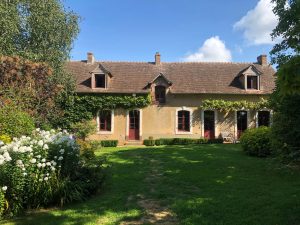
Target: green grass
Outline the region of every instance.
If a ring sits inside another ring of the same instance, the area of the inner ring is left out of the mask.
[[[105,148],[98,151],[97,155],[107,157],[110,166],[108,178],[103,190],[100,194],[85,202],[72,205],[62,209],[56,209],[31,213],[23,217],[0,224],[11,225],[37,224],[50,225],[88,224],[115,225],[124,221],[137,220],[143,216],[145,212],[138,204],[140,197],[157,201],[162,207],[166,207],[173,211],[177,217],[178,224],[191,225],[274,225],[293,225],[300,224],[300,172],[283,167],[276,161],[272,159],[263,159],[246,156],[241,150],[240,145],[200,145],[198,146],[179,146],[136,148]]]

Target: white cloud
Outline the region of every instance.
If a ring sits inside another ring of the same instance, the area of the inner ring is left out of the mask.
[[[247,14],[234,24],[234,29],[243,31],[243,35],[248,42],[253,45],[270,44],[274,43],[272,40],[270,35],[272,31],[276,26],[278,22],[278,18],[273,12],[272,10],[274,6],[271,0],[259,0],[255,8],[247,12]]]
[[[215,36],[205,40],[205,41],[201,47],[199,48],[197,52],[190,54],[183,58],[183,60],[187,62],[200,61],[212,61],[223,62],[227,62],[231,61],[231,54],[230,50],[226,48],[225,43],[225,42],[220,39],[219,36]]]

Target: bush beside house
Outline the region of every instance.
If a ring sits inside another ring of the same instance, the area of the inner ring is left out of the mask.
[[[244,132],[240,139],[240,142],[244,151],[249,155],[254,156],[261,157],[265,157],[271,154],[271,129],[263,126],[258,128],[250,129]]]

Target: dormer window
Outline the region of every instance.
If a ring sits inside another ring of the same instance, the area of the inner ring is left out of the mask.
[[[247,89],[253,89],[258,90],[258,76],[247,76]]]
[[[96,74],[94,75],[95,79],[95,88],[106,88],[106,83],[105,74]]]
[[[165,103],[166,101],[166,87],[159,85],[160,86],[155,86],[155,101],[160,104]]]

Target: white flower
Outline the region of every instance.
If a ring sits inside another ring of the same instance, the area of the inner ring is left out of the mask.
[[[7,186],[3,186],[2,189],[4,191],[6,191],[7,190]]]
[[[42,164],[43,169],[46,165],[45,163],[42,163]]]
[[[55,168],[53,167],[50,168],[52,169],[50,170],[55,171]]]
[[[40,161],[44,163],[45,161],[46,163],[46,159],[44,158]]]
[[[45,177],[44,180],[47,181],[48,179],[48,177]]]
[[[43,148],[46,150],[50,149],[49,148],[47,144],[44,144]]]
[[[42,147],[44,143],[43,140],[39,140],[38,143],[38,145]]]
[[[25,176],[28,174],[25,172],[22,174]]]
[[[4,142],[0,140],[0,146],[4,145]]]
[[[61,156],[57,159],[60,161],[63,160],[63,156]]]
[[[35,162],[36,164],[36,159],[34,158],[33,158],[29,161],[34,164]]]
[[[51,166],[51,163],[49,162],[46,163],[47,166]]]
[[[41,158],[41,155],[39,155],[35,156],[39,159]]]
[[[54,161],[52,161],[52,165],[55,166],[58,164]]]
[[[37,165],[38,168],[42,167],[42,165],[43,164],[39,163]]]
[[[0,165],[4,164],[5,161],[2,159],[0,159]]]

